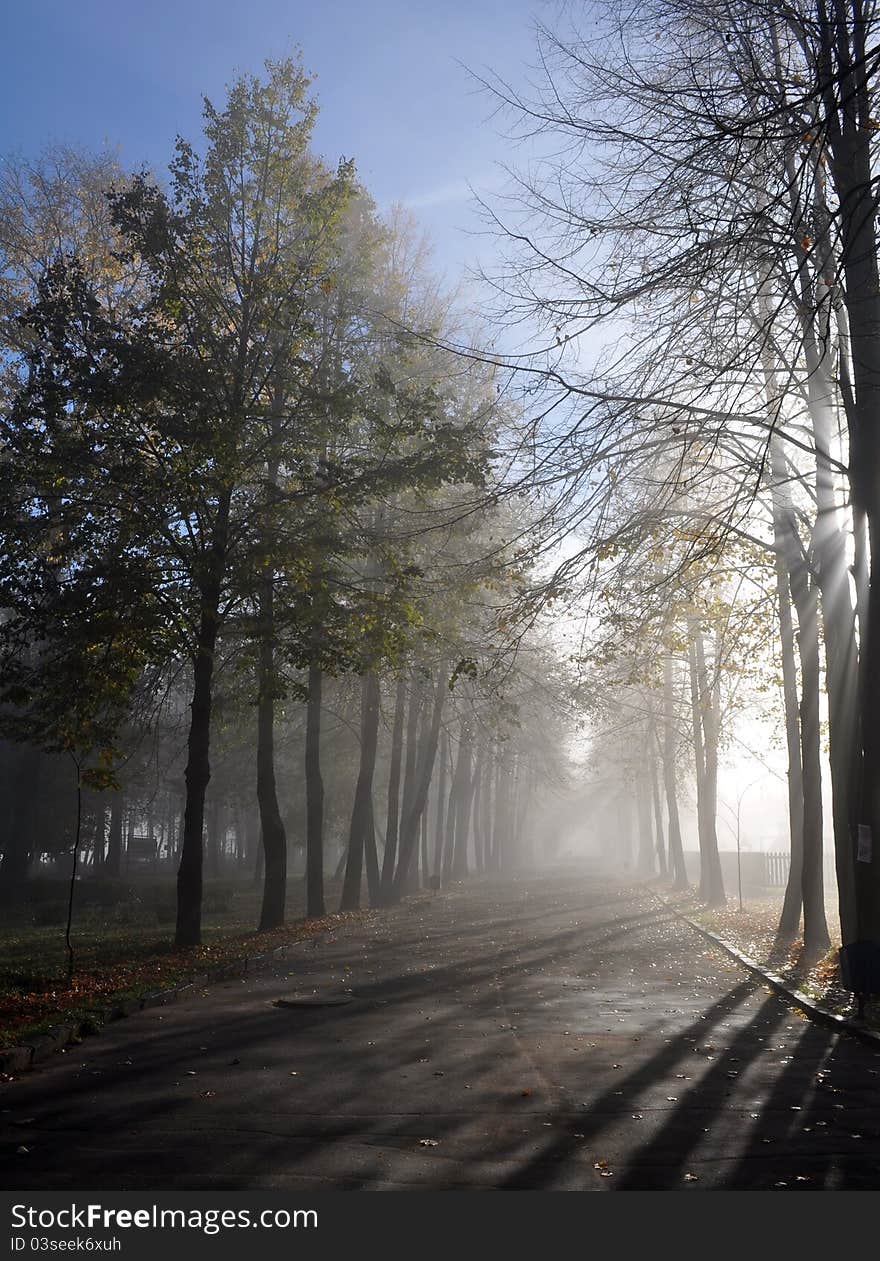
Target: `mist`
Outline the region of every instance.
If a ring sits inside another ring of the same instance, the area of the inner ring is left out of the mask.
[[[102,2],[80,15],[50,4],[51,50],[30,10],[18,10],[0,172],[0,1089],[4,1098],[1,1174],[10,1190],[220,1193],[345,1191],[871,1189],[877,1180],[873,1106],[864,1094],[880,1008],[880,444],[880,281],[874,9],[828,15],[823,4],[685,0],[453,6],[445,17],[392,0],[330,13],[220,0],[209,40],[190,5],[146,29]],[[20,101],[40,68],[33,111]]]

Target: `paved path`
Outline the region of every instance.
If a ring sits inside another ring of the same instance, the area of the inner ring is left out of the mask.
[[[279,965],[121,1022],[51,1065],[0,1089],[0,1185],[8,1189],[418,1189],[693,1190],[717,1188],[843,1189],[880,1187],[880,1053],[804,1020],[643,891],[627,887],[582,867],[531,879],[477,880],[293,948]],[[350,989],[352,1000],[338,1006],[278,1008],[273,1001],[295,995],[343,996]]]

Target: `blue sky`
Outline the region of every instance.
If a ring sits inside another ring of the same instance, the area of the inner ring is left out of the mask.
[[[22,0],[7,7],[4,26],[8,54],[0,81],[0,151],[36,151],[48,140],[119,146],[125,164],[165,167],[175,134],[198,136],[202,93],[221,101],[225,84],[239,71],[259,71],[265,59],[279,57],[300,45],[305,67],[315,74],[321,113],[315,143],[326,158],[354,157],[363,180],[381,206],[398,199],[409,202],[437,244],[437,261],[452,279],[462,265],[492,251],[489,242],[466,234],[480,226],[468,202],[467,183],[489,190],[498,179],[496,163],[514,156],[491,114],[491,102],[477,91],[461,61],[478,73],[491,69],[513,83],[524,84],[534,55],[533,15],[542,0],[326,0],[323,4],[298,0],[69,0]]]

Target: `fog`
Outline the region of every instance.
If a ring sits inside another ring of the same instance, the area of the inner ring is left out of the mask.
[[[223,1044],[224,1071],[284,1040],[264,1021],[271,1012],[364,1004],[353,1013],[350,1045],[375,1048],[377,1011],[387,1004],[388,1059],[372,1066],[385,1091],[409,1091],[414,1068],[438,1053],[413,1027],[437,1017],[452,1100],[441,1083],[423,1115],[465,1116],[466,1060],[481,1103],[512,1124],[492,1066],[506,1063],[498,1032],[516,1040],[523,1077],[534,1067],[552,1102],[541,1128],[563,1125],[568,1136],[535,1159],[498,1153],[479,1172],[431,1176],[431,1189],[570,1187],[571,1143],[592,1141],[624,1096],[633,1123],[679,1102],[687,1065],[646,1103],[648,1086],[673,1068],[669,1044],[704,1053],[686,1021],[730,1019],[757,1055],[756,985],[861,1035],[880,989],[880,220],[877,205],[875,12],[858,9],[830,20],[823,5],[657,0],[633,10],[612,1],[455,6],[446,15],[382,0],[374,16],[346,1],[336,15],[221,0],[212,36],[197,29],[194,8],[141,30],[102,1],[86,14],[60,12],[51,51],[24,6],[0,158],[0,1072],[77,1046],[111,1015],[205,983],[206,1027],[234,1030]],[[684,1168],[709,1128],[676,1108],[642,1146],[626,1138],[627,1187]],[[334,1037],[334,1069],[295,1123],[306,1116],[378,1115],[374,1083]],[[561,1038],[597,1055],[597,1079],[646,1054],[626,1090],[596,1085],[580,1130],[568,1112]],[[316,1140],[317,1188],[362,1189]],[[195,1014],[168,1016],[168,1040],[207,1053]],[[722,1186],[750,1185],[753,1151],[711,1175]],[[390,1182],[418,1189],[409,1147]],[[172,1097],[156,1076],[146,1126]],[[592,1179],[612,1177],[607,1156],[590,1151]],[[236,1165],[228,1188],[268,1185]],[[536,1098],[497,1070],[508,1100]],[[822,1185],[850,1185],[836,1163]]]

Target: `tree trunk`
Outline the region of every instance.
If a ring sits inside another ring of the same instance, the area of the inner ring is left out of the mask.
[[[667,858],[665,848],[662,809],[657,764],[657,739],[655,723],[652,714],[649,744],[649,754],[652,800],[656,834],[656,849],[660,878],[665,881],[668,875]]]
[[[447,766],[449,758],[449,744],[448,735],[444,730],[441,743],[437,779],[435,813],[433,880],[438,887],[440,886],[444,843],[444,825],[446,805],[446,792]]]
[[[457,816],[457,796],[459,785],[459,763],[461,751],[461,741],[459,735],[459,741],[454,759],[452,753],[450,739],[449,762],[449,773],[450,779],[444,827],[443,858],[442,865],[442,883],[444,887],[450,883],[452,878],[455,837],[455,827]]]
[[[709,866],[707,854],[707,840],[705,816],[706,812],[706,786],[702,720],[700,710],[700,693],[698,680],[695,643],[695,634],[692,622],[689,618],[688,657],[691,703],[691,720],[695,766],[695,776],[697,795],[697,813],[700,862],[699,896],[702,901],[708,901],[709,875]]]
[[[404,676],[400,675],[396,684],[394,714],[390,752],[387,807],[386,835],[381,877],[383,889],[390,891],[392,884],[397,854],[399,822],[401,768],[402,760],[404,717],[406,705],[406,688]]]
[[[835,222],[840,235],[854,397],[848,411],[850,480],[854,518],[867,521],[869,570],[866,633],[861,636],[856,704],[849,710],[842,693],[833,703],[834,720],[840,724],[838,756],[846,752],[849,775],[853,804],[850,811],[848,847],[851,864],[839,864],[839,872],[849,884],[841,893],[841,913],[844,941],[859,939],[880,941],[880,653],[880,435],[876,419],[880,413],[880,291],[873,142],[872,91],[867,79],[873,61],[865,43],[869,20],[859,0],[850,5],[836,3],[830,16],[823,1],[817,6],[817,29],[821,48],[819,68],[824,109],[823,128],[831,158],[829,168],[839,207]],[[835,664],[843,671],[846,663],[840,659]],[[829,719],[833,712],[829,693]]]
[[[340,910],[359,910],[363,870],[364,848],[372,817],[372,787],[377,751],[379,716],[379,683],[375,673],[371,672],[362,677],[361,689],[360,762],[350,826],[347,861]]]
[[[306,917],[319,918],[325,915],[324,885],[323,824],[324,790],[320,764],[320,741],[323,675],[319,667],[311,665],[308,674],[308,694],[306,720],[305,772],[306,786],[306,885],[307,898]]]
[[[697,624],[695,644],[704,739],[705,773],[705,815],[708,865],[708,902],[712,907],[726,904],[716,830],[718,747],[720,711],[719,695],[720,691],[720,643],[716,635],[714,679],[711,685],[708,678],[703,638],[701,630]]]
[[[381,904],[381,880],[376,843],[375,818],[372,797],[369,803],[369,821],[365,836],[365,852],[368,892],[370,905],[374,907]]]
[[[771,504],[773,520],[775,575],[779,626],[788,768],[787,780],[790,845],[790,865],[783,906],[777,931],[777,940],[781,945],[791,940],[798,932],[803,898],[804,809],[804,786],[794,633],[791,611],[791,575],[801,562],[799,537],[793,512],[784,455],[778,430],[778,410],[782,400],[769,342],[761,348],[768,419],[773,427],[770,440]],[[759,292],[760,314],[767,327],[772,317],[771,303],[763,285]]]
[[[203,604],[198,650],[194,663],[194,682],[188,745],[188,758],[185,773],[186,795],[182,847],[177,879],[177,914],[175,946],[180,949],[200,945],[203,881],[205,796],[211,774],[209,757],[214,657],[217,633],[217,603],[212,600]]]
[[[410,802],[403,815],[400,842],[400,855],[393,888],[393,899],[398,902],[404,889],[418,834],[418,825],[426,800],[436,756],[445,697],[448,687],[448,666],[442,662],[438,670],[429,725],[419,760]]]
[[[257,794],[264,856],[263,871],[263,893],[259,929],[266,932],[284,924],[287,880],[287,838],[278,802],[275,769],[274,737],[275,703],[277,684],[275,666],[274,587],[271,575],[264,581],[261,602],[261,633],[258,675],[257,752]]]
[[[830,944],[825,914],[823,876],[823,828],[819,702],[820,692],[820,675],[817,601],[815,588],[808,582],[805,564],[791,577],[799,624],[798,642],[801,668],[801,691],[800,723],[802,754],[804,828],[803,837],[802,884],[804,920],[804,948],[808,956],[815,957],[826,952]]]
[[[668,655],[664,657],[664,727],[663,750],[663,774],[667,808],[669,856],[674,891],[685,891],[689,885],[683,851],[677,795],[675,719],[671,661]]]
[[[428,831],[429,801],[426,801],[425,808],[422,813],[420,824],[420,841],[421,875],[420,883],[421,887],[427,887],[429,883],[429,876]]]

